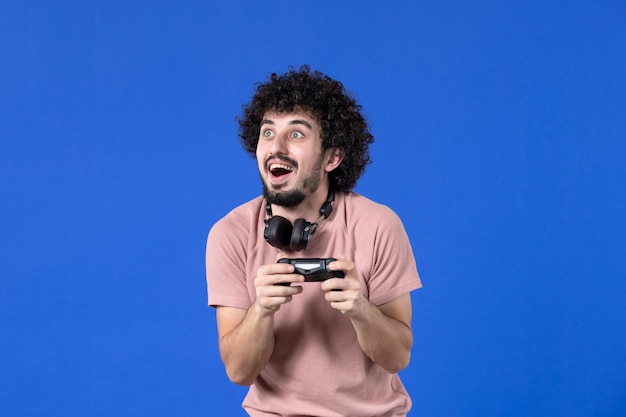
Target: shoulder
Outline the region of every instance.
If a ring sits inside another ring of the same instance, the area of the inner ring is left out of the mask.
[[[398,215],[389,207],[383,204],[377,202],[355,192],[351,192],[343,194],[343,201],[344,209],[348,217],[360,222],[367,222],[370,224],[374,224],[381,223],[386,224],[390,222],[395,223],[400,222]]]
[[[345,214],[345,222],[346,232],[353,236],[357,241],[384,243],[406,235],[406,231],[403,223],[399,216],[388,206],[372,200],[357,193],[352,192],[346,194],[342,210]]]
[[[264,200],[262,196],[259,196],[236,207],[215,223],[211,229],[213,231],[239,229],[247,227],[251,224],[256,224],[261,216],[262,219],[264,209],[263,204]]]

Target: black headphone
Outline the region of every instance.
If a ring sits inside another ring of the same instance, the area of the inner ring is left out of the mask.
[[[270,204],[266,202],[266,214],[271,217],[265,221],[264,237],[269,244],[280,249],[288,248],[294,251],[300,251],[306,249],[309,238],[313,235],[319,225],[318,222],[329,217],[332,212],[332,204],[334,200],[334,191],[330,190],[326,200],[319,210],[320,218],[315,222],[311,223],[302,218],[296,219],[293,225],[285,218],[281,216],[273,216]]]

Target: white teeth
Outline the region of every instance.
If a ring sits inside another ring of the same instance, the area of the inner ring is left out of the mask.
[[[269,167],[270,171],[271,170],[281,169],[289,171],[293,171],[294,170],[290,167],[282,164],[271,164]]]

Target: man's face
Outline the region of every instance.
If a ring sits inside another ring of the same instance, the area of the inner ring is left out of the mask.
[[[263,184],[264,195],[269,203],[289,207],[297,206],[309,195],[315,192],[318,188],[324,175],[325,153],[322,149],[321,129],[316,120],[306,112],[301,111],[290,113],[278,113],[271,111],[265,114],[261,124],[260,135],[256,153],[259,170]]]

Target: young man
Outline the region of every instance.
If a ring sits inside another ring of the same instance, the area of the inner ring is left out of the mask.
[[[410,292],[421,286],[410,244],[400,219],[388,208],[351,191],[369,162],[368,147],[374,140],[356,102],[338,82],[305,66],[281,75],[273,74],[267,83],[258,85],[255,94],[239,120],[242,145],[257,159],[264,194],[236,208],[213,226],[208,237],[206,258],[209,305],[216,308],[220,353],[228,376],[234,383],[251,386],[242,406],[253,416],[404,416],[411,407],[411,401],[397,374],[408,365],[412,344]],[[277,262],[283,258],[336,258],[326,264],[328,270],[343,272],[344,277],[331,277],[320,282],[307,282],[291,263]]]

